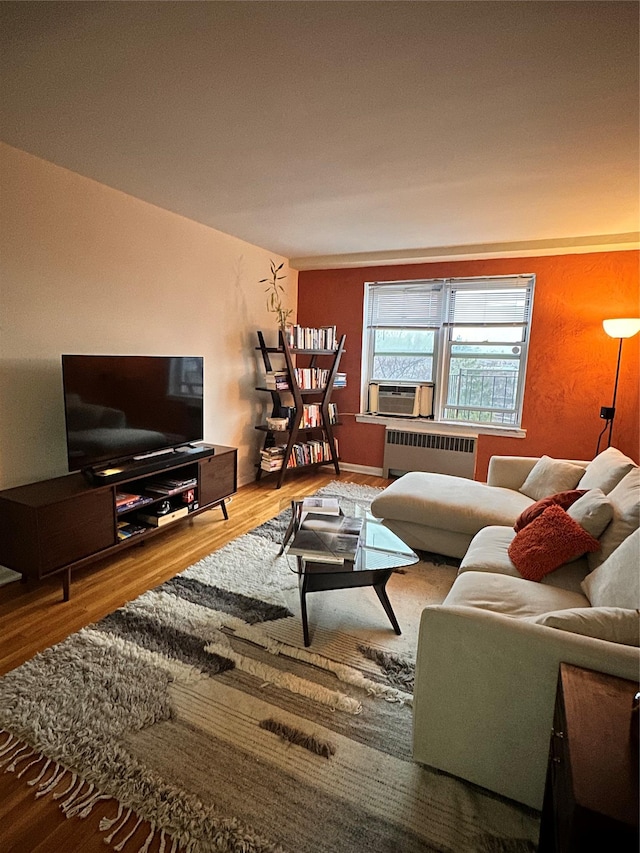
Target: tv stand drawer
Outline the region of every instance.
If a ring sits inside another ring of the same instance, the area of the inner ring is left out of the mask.
[[[223,452],[199,461],[199,480],[198,499],[201,507],[219,501],[235,492],[237,488],[237,465],[236,460],[237,452],[234,448],[231,452]]]
[[[71,563],[114,545],[115,534],[112,489],[89,489],[80,475],[73,475],[7,490],[0,495],[0,563],[7,566],[29,578],[38,579]]]

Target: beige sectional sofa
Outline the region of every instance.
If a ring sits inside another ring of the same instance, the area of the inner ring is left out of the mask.
[[[558,671],[561,661],[635,680],[640,676],[640,470],[635,462],[611,447],[591,462],[505,457],[491,459],[489,483],[447,482],[442,503],[422,519],[426,534],[419,534],[423,543],[449,542],[449,554],[469,538],[456,580],[443,605],[426,607],[421,616],[416,666],[413,755],[417,761],[438,768],[534,808],[541,808]],[[594,551],[552,570],[538,582],[524,578],[508,554],[517,532],[512,528],[520,513],[538,499],[566,489],[579,489],[586,493],[565,512],[595,539]],[[407,530],[417,531],[420,522],[407,487],[403,489],[410,511]],[[402,536],[402,518],[384,521]],[[371,506],[378,515],[385,506],[384,492]],[[440,540],[435,533],[434,517],[446,525]],[[455,487],[460,498],[460,519],[455,517]],[[427,475],[430,490],[441,480],[437,475]],[[481,523],[504,512],[504,521]],[[484,501],[474,512],[470,507],[473,500]],[[562,480],[562,463],[569,479]],[[561,479],[550,476],[554,469]]]
[[[458,558],[463,557],[476,533],[488,525],[513,525],[522,511],[536,501],[519,490],[539,459],[535,457],[496,456],[491,458],[486,483],[448,475],[419,472],[410,472],[399,478],[377,496],[371,504],[370,511],[412,548]],[[588,461],[570,461],[586,470]]]

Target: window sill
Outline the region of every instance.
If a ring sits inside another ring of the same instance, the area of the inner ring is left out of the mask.
[[[525,438],[527,433],[522,428],[491,425],[468,424],[438,421],[422,418],[412,418],[365,414],[357,414],[355,420],[360,423],[378,424],[393,428],[404,429],[415,432],[434,434],[446,434],[469,437],[476,437],[480,435],[490,435],[517,438]]]

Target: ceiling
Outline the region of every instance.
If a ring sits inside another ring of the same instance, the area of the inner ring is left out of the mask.
[[[1,125],[4,142],[95,180],[289,258],[299,268],[354,262],[555,246],[632,246],[639,225],[638,2],[339,2],[62,2],[4,2],[0,3]]]

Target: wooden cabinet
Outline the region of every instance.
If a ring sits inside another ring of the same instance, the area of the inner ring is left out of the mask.
[[[181,519],[157,527],[141,521],[139,532],[122,541],[118,534],[118,523],[124,521],[137,522],[141,512],[151,513],[165,500],[186,506],[185,518],[220,505],[226,518],[224,499],[237,490],[237,452],[235,448],[213,445],[211,454],[192,462],[179,461],[158,471],[139,476],[133,466],[129,476],[109,485],[91,486],[80,472],[5,490],[0,492],[0,564],[21,573],[24,579],[40,580],[54,573],[61,573],[65,601],[69,599],[71,571],[159,533]],[[178,488],[172,495],[159,496],[145,490],[153,481],[168,478],[192,482],[190,487]],[[119,509],[116,504],[116,495],[123,492],[146,495],[148,502],[143,506]],[[182,497],[192,490],[193,498],[188,504]]]
[[[539,853],[599,853],[604,850],[614,850],[619,853],[638,850],[638,763],[637,716],[632,721],[632,702],[639,685],[627,680],[561,663],[559,677],[540,832]]]
[[[114,498],[112,488],[91,489],[81,474],[77,473],[0,492],[0,563],[30,578],[39,579],[67,565],[115,544]]]
[[[200,504],[205,507],[214,505],[237,490],[237,468],[236,451],[232,453],[219,453],[198,462],[198,493]]]
[[[277,418],[287,411],[288,428],[284,431],[272,429],[268,423],[259,425],[255,428],[266,433],[261,452],[262,459],[257,466],[257,481],[266,473],[277,475],[276,487],[280,488],[287,473],[298,468],[309,468],[332,463],[336,474],[340,474],[338,450],[333,427],[338,425],[335,407],[331,400],[340,360],[344,351],[346,335],[336,339],[336,346],[332,349],[295,348],[289,345],[283,332],[279,330],[279,347],[267,347],[262,332],[258,331],[259,346],[266,375],[273,374],[272,355],[279,354],[284,362],[281,372],[286,375],[288,388],[284,389],[259,387],[255,390],[270,392],[272,400],[271,417]],[[265,471],[264,462],[274,450],[279,450],[280,467]],[[318,417],[317,422],[310,424],[305,415],[309,410],[310,404],[316,406]],[[304,370],[309,377],[311,382],[300,381]],[[323,380],[315,385],[315,379],[321,376]],[[290,405],[282,404],[285,398]]]

